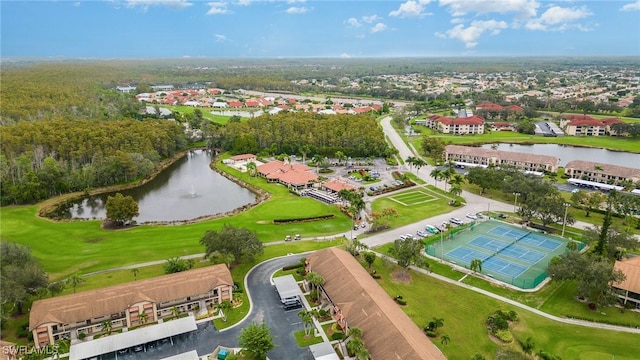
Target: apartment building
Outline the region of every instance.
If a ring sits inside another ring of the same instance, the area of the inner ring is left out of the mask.
[[[542,171],[553,172],[557,171],[559,163],[559,158],[552,156],[515,152],[456,145],[447,145],[445,148],[445,159],[459,163],[464,163],[491,166],[511,166],[526,171],[534,171],[538,172]]]
[[[629,180],[635,183],[636,182],[640,181],[640,168],[634,168],[588,161],[580,160],[574,160],[568,162],[565,167],[565,174],[572,178],[590,181],[605,184],[617,184],[625,180]]]
[[[30,311],[29,328],[33,335],[35,346],[40,348],[66,338],[73,340],[104,333],[105,322],[110,322],[110,331],[115,332],[146,324],[154,323],[161,319],[173,317],[183,313],[206,309],[225,300],[232,300],[233,280],[230,272],[224,264],[220,264],[202,268],[118,285],[35,301]]]
[[[457,134],[461,135],[466,134],[480,134],[484,133],[484,119],[476,115],[464,118],[454,118],[438,115],[432,115],[425,119],[425,126],[439,131],[443,133],[452,134]]]

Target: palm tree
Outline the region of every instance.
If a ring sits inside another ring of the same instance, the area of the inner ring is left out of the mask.
[[[453,184],[462,185],[465,181],[465,177],[462,175],[456,172],[454,172],[451,178],[450,183]]]
[[[137,275],[139,271],[139,269],[138,268],[134,268],[130,270],[132,271],[130,272],[132,272],[134,277],[134,281],[137,280]]]
[[[347,344],[347,348],[350,354],[355,354],[353,355],[360,353],[363,349],[366,350],[363,340],[359,338],[352,338]]]
[[[319,274],[317,272],[311,271],[305,276],[305,280],[307,280],[312,286],[312,287],[316,288],[320,286],[324,285],[325,281],[324,277],[323,277]]]
[[[310,332],[313,324],[313,315],[311,311],[306,310],[302,310],[298,312],[298,315],[302,321],[305,333],[305,338],[307,338],[310,336]]]
[[[67,283],[73,287],[74,293],[76,293],[76,290],[77,286],[83,284],[85,281],[81,274],[78,272],[76,272],[67,279]]]
[[[353,338],[361,338],[363,333],[361,328],[357,327],[353,326],[355,327],[349,327],[348,330],[348,335]]]
[[[453,202],[454,201],[455,203],[455,199],[462,193],[462,189],[460,185],[456,184],[453,184],[450,189],[449,192],[454,198]]]
[[[230,301],[228,300],[224,300],[218,305],[218,309],[222,312],[223,316],[223,322],[226,322],[227,320],[227,315],[226,317],[227,312],[232,310],[233,307]]]
[[[426,161],[421,158],[417,157],[414,161],[413,165],[416,167],[416,173],[418,172],[421,167],[428,165]]]
[[[101,323],[101,327],[103,328],[103,331],[105,331],[107,335],[110,335],[112,331],[112,325],[111,321],[107,320],[106,320]]]
[[[441,343],[442,345],[446,345],[450,342],[450,338],[447,334],[441,336]]]
[[[177,306],[173,306],[175,307],[172,307],[171,312],[174,318],[178,318],[180,314],[180,310]]]
[[[139,319],[140,325],[144,325],[147,322],[148,318],[148,314],[146,312],[142,312],[141,314],[140,312]]]
[[[475,272],[481,272],[482,270],[482,260],[477,258],[475,259],[473,259],[470,264],[470,270],[474,271]]]
[[[405,159],[405,161],[408,165],[409,164],[411,171],[415,163],[416,159],[414,156],[410,156]]]
[[[430,172],[430,176],[435,179],[435,185],[437,188],[437,185],[438,181],[442,179],[443,171],[437,168],[435,168]]]
[[[250,176],[255,176],[257,172],[257,166],[255,162],[251,161],[246,164],[246,166],[247,170]]]
[[[370,354],[366,348],[361,348],[355,355],[356,359],[359,360],[366,360],[370,359]]]
[[[444,324],[444,319],[440,318],[433,317],[432,320],[433,331],[436,331],[438,328],[443,326]]]

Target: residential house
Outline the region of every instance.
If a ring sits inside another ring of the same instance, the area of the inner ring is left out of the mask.
[[[515,130],[513,124],[506,122],[496,121],[491,124],[493,132],[494,131],[513,131]]]
[[[481,148],[477,147],[454,145],[447,145],[445,148],[445,159],[459,163],[470,164],[476,164],[490,166],[511,166],[526,171],[534,171],[538,172],[542,171],[553,172],[557,171],[559,162],[559,158],[552,156],[515,152]]]
[[[29,329],[33,334],[35,346],[40,348],[64,338],[75,339],[104,332],[103,323],[109,321],[113,331],[155,322],[161,319],[175,316],[176,312],[181,313],[205,309],[223,301],[232,299],[233,281],[230,271],[224,263],[206,267],[108,287],[34,301],[31,308],[29,322]]]
[[[565,174],[572,178],[590,181],[605,184],[617,184],[625,180],[629,180],[635,183],[636,182],[640,181],[640,168],[633,168],[581,160],[572,160],[567,163],[565,167]]]
[[[612,128],[613,125],[623,123],[623,121],[617,118],[607,118],[599,120],[605,125],[605,133],[611,135],[623,135],[621,134],[617,134]]]
[[[612,286],[619,291],[619,297],[623,304],[628,306],[629,304],[636,309],[640,309],[640,256],[636,256],[620,261],[616,261],[614,265],[614,269],[623,272],[626,277],[624,281],[617,283],[613,283]]]
[[[362,331],[362,340],[372,359],[417,360],[447,359],[444,355],[429,339],[421,329],[410,319],[351,254],[341,249],[335,247],[315,252],[307,257],[307,271],[313,271],[319,274],[325,279],[325,283],[318,288],[324,308],[328,308],[340,327],[348,334],[349,327],[359,327]]]
[[[231,163],[246,162],[255,161],[257,158],[257,156],[253,154],[242,154],[238,155],[232,156],[227,160],[231,160]]]

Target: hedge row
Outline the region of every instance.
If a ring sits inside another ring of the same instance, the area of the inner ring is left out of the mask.
[[[335,214],[329,214],[327,215],[323,215],[319,216],[302,218],[282,219],[274,219],[273,222],[275,224],[282,224],[293,223],[304,222],[317,221],[330,219],[334,218]]]

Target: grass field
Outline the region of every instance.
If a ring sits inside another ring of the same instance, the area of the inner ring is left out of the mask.
[[[433,216],[451,211],[455,208],[449,205],[450,198],[447,198],[439,193],[430,189],[433,186],[416,187],[393,194],[382,197],[374,200],[371,206],[373,210],[380,211],[385,208],[392,207],[398,211],[399,216],[391,219],[389,225],[393,227],[401,226],[416,222]]]
[[[444,326],[438,330],[440,334],[447,334],[451,340],[449,344],[443,346],[436,338],[434,342],[450,360],[468,360],[477,353],[483,354],[488,359],[492,359],[499,348],[520,349],[516,342],[502,346],[489,339],[484,322],[490,314],[499,309],[506,311],[515,310],[521,319],[511,327],[515,338],[523,340],[531,336],[535,343],[534,353],[540,350],[559,356],[563,359],[611,359],[614,353],[616,359],[637,360],[638,335],[586,328],[558,323],[463,288],[437,280],[428,276],[411,271],[412,280],[409,284],[396,282],[391,279],[391,272],[398,269],[378,260],[373,266],[382,277],[379,283],[390,296],[402,295],[409,305],[401,307],[421,329],[434,317],[444,318]]]
[[[267,184],[264,179],[254,178],[222,165],[225,170],[255,185],[263,188],[272,194],[271,198],[253,208],[235,216],[181,226],[147,225],[119,231],[102,230],[100,221],[62,222],[58,223],[36,216],[37,206],[5,207],[1,209],[2,225],[0,229],[0,240],[11,241],[27,245],[41,262],[53,281],[65,277],[75,272],[83,273],[132,264],[204,252],[204,247],[198,243],[208,229],[220,229],[226,222],[237,227],[245,227],[257,233],[259,239],[264,242],[283,240],[285,235],[300,234],[304,237],[323,237],[327,234],[340,233],[351,227],[351,220],[334,206],[330,206],[308,198],[303,198],[290,194],[285,187],[275,184]],[[281,219],[316,216],[331,214],[335,217],[329,220],[281,225],[272,224],[274,219]]]
[[[160,107],[166,108],[172,111],[177,111],[183,114],[192,114],[196,109],[200,109],[202,112],[203,118],[207,119],[215,123],[222,125],[226,124],[232,116],[218,115],[210,112],[214,109],[203,107],[199,108],[190,106],[178,105],[161,105]],[[247,120],[244,117],[243,120]]]

